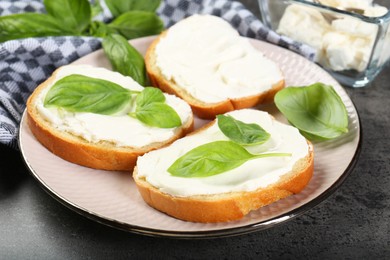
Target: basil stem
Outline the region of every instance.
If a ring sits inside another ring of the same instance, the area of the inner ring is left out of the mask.
[[[93,36],[103,38],[107,37],[108,35],[116,33],[115,30],[109,27],[108,26],[108,25],[103,22],[99,21],[92,21],[88,29],[88,33]]]

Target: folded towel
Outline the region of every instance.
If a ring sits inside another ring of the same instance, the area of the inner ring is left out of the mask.
[[[0,142],[17,149],[19,124],[27,99],[34,89],[49,76],[58,67],[69,63],[89,53],[101,48],[101,39],[92,37],[60,36],[56,37],[29,38],[17,40],[11,40],[0,44]],[[310,48],[280,36],[267,28],[248,10],[239,2],[227,0],[164,0],[157,11],[167,28],[178,21],[195,13],[216,15],[226,20],[244,36],[264,40],[290,49],[312,60],[314,54]],[[45,12],[42,1],[34,0],[17,1],[13,0],[1,0],[0,5],[0,15],[28,12]],[[103,3],[104,12],[97,19],[108,22],[113,17]]]

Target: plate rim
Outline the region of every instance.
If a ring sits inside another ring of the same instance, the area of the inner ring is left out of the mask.
[[[302,205],[289,211],[269,219],[246,225],[236,227],[197,231],[177,231],[152,228],[129,224],[102,216],[72,202],[58,194],[40,178],[28,161],[26,157],[22,142],[22,128],[25,123],[27,126],[27,117],[26,113],[27,109],[23,112],[18,130],[18,141],[19,151],[24,162],[29,172],[38,182],[40,187],[59,203],[82,216],[106,226],[127,232],[154,237],[176,238],[185,239],[202,239],[228,237],[247,234],[258,231],[262,231],[287,222],[303,214],[318,205],[335,192],[342,184],[352,172],[359,158],[362,148],[362,127],[359,113],[353,101],[342,87],[341,87],[351,102],[356,113],[358,124],[358,140],[356,149],[352,159],[344,171],[333,184],[313,199]],[[257,39],[247,38],[251,41],[259,41],[263,43],[268,44],[298,56],[303,59],[305,58],[292,51]],[[128,42],[137,41],[144,41],[157,36],[148,36],[131,40]],[[323,70],[327,74],[334,79],[327,71]],[[89,54],[103,50],[99,49]],[[313,62],[312,65],[319,66]],[[75,60],[77,61],[85,56]]]

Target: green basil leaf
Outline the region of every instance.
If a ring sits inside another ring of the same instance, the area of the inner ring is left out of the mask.
[[[177,127],[181,125],[181,120],[179,116],[175,110],[171,107],[165,103],[165,97],[161,90],[157,88],[153,87],[147,87],[136,97],[136,105],[137,105],[135,113],[131,113],[128,115],[135,117],[147,125],[162,128],[170,128]]]
[[[125,38],[117,34],[111,34],[103,39],[102,45],[105,53],[109,59],[114,70],[126,76],[130,76],[141,85],[144,86],[146,83],[146,74],[144,60],[142,55],[132,46],[129,43]]]
[[[134,92],[112,82],[100,79],[74,74],[65,77],[56,82],[50,89],[47,94],[44,101],[44,106],[52,106],[61,107],[72,112],[88,112],[109,115],[118,112],[131,102],[131,96]]]
[[[145,87],[143,91],[138,95],[137,94],[136,103],[138,109],[139,107],[139,109],[151,103],[158,102],[162,103],[165,102],[165,97],[161,90],[157,88],[153,87]]]
[[[221,115],[217,116],[218,121],[218,125],[220,129],[224,134],[226,136],[231,140],[239,144],[244,145],[256,145],[261,144],[265,142],[270,138],[270,134],[268,133],[261,127],[257,124],[248,124],[241,121],[235,119],[231,116]]]
[[[91,19],[91,8],[90,3],[86,0],[44,0],[45,10],[46,8],[47,13],[53,17],[61,23],[62,27],[72,31],[79,34],[85,30],[89,24]]]
[[[158,34],[163,30],[164,26],[162,21],[156,14],[148,12],[142,11],[131,11],[121,15],[109,24],[108,25],[110,28],[115,30],[127,39],[139,38],[140,37]]]
[[[312,85],[301,87],[292,87],[286,88],[278,92],[275,96],[275,103],[278,109],[282,112],[289,122],[300,130],[303,135],[312,140],[325,140],[335,138],[348,131],[348,114],[344,104],[341,99],[332,86],[327,85],[320,83],[316,83]]]
[[[142,11],[155,12],[156,10],[159,6],[161,2],[161,0],[105,0],[105,2],[114,17],[118,17],[120,15],[129,11],[137,11],[135,10]]]
[[[171,107],[164,103],[154,102],[137,109],[135,113],[136,118],[147,125],[156,127],[161,128],[170,128],[177,127],[181,126],[181,120],[179,116],[175,110]]]
[[[53,18],[50,16],[45,14],[31,13],[24,13],[22,14],[17,14],[4,16],[0,17],[0,42],[16,39],[32,37],[55,36],[64,35],[68,35],[72,32],[63,29],[61,25]]]
[[[171,175],[179,177],[206,177],[220,174],[238,167],[250,160],[258,158],[284,156],[289,156],[292,154],[284,153],[272,153],[253,155],[240,145],[231,141],[214,141],[216,142],[207,143],[191,150],[176,160],[167,170]]]

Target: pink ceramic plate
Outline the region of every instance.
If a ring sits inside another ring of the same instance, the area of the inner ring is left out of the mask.
[[[351,171],[357,159],[360,148],[360,127],[358,114],[351,100],[341,86],[323,69],[302,57],[288,50],[261,41],[251,40],[254,46],[264,52],[270,58],[279,64],[285,76],[287,85],[308,85],[319,81],[325,83],[333,85],[345,104],[349,115],[349,132],[340,138],[335,140],[314,144],[315,150],[315,168],[314,175],[308,186],[301,193],[287,198],[252,212],[240,221],[214,224],[204,224],[181,221],[159,212],[146,205],[138,193],[130,172],[111,172],[91,169],[70,163],[52,154],[36,140],[27,126],[25,113],[22,119],[20,127],[19,142],[22,155],[32,174],[47,191],[61,202],[73,210],[96,221],[121,229],[133,232],[151,235],[182,237],[212,237],[234,235],[265,229],[286,221],[302,213],[316,205],[337,189]],[[87,64],[110,68],[109,63],[101,49],[84,57],[74,63],[81,64]],[[144,54],[154,37],[147,37],[131,41],[132,45]],[[260,107],[271,112],[278,120],[286,122],[285,118],[280,114],[274,106]],[[204,121],[196,120],[196,126],[202,125]]]

